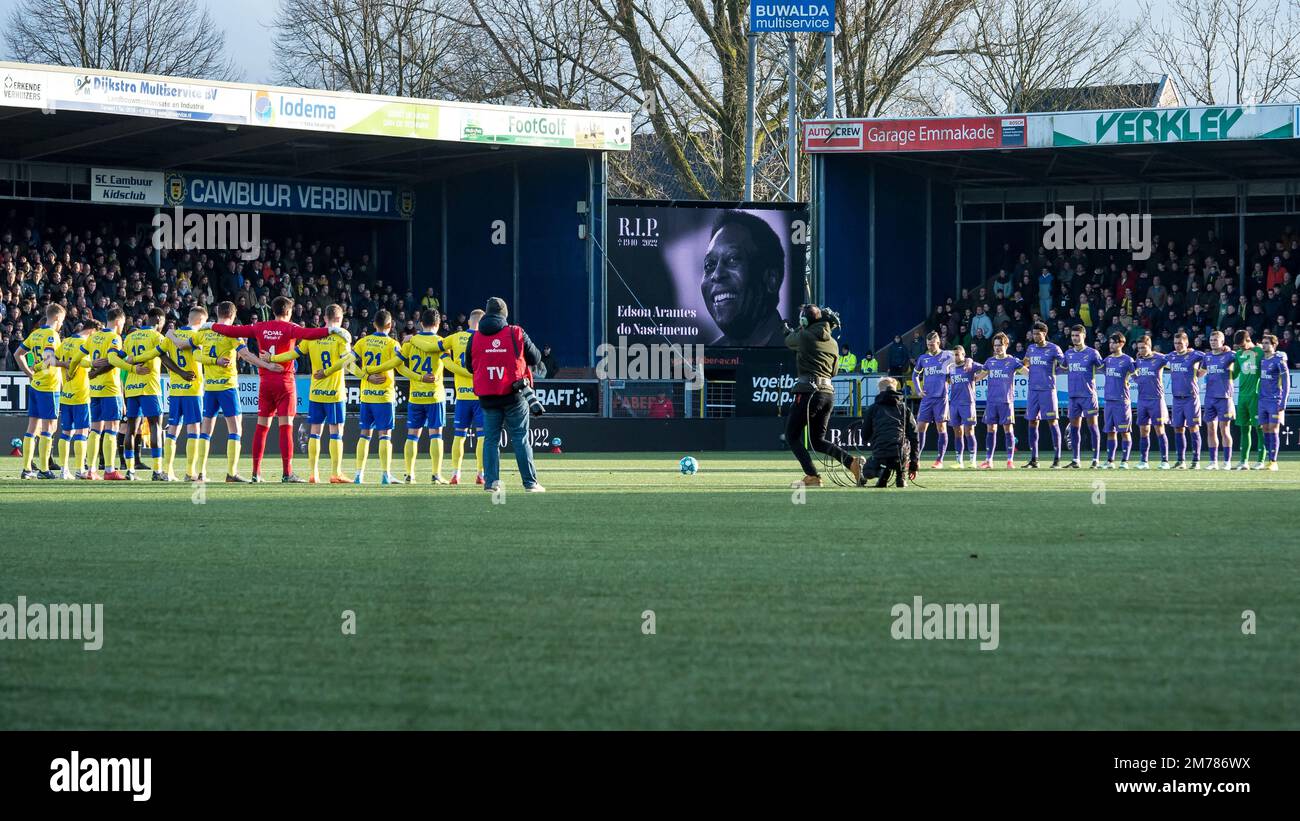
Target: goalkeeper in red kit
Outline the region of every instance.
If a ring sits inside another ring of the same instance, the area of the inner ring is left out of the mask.
[[[253,482],[262,482],[261,464],[272,419],[279,418],[279,446],[282,463],[282,483],[300,483],[305,481],[292,472],[292,423],[296,411],[295,362],[289,360],[279,372],[259,367],[258,419],[253,444]],[[274,299],[271,306],[275,319],[248,325],[213,324],[211,329],[222,336],[255,339],[259,356],[269,360],[272,355],[292,350],[296,340],[320,339],[337,332],[350,340],[350,335],[342,328],[306,328],[289,321],[295,302],[287,297],[281,296]]]

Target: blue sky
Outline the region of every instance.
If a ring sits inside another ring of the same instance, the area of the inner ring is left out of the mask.
[[[243,80],[252,83],[266,82],[270,76],[271,24],[278,5],[277,0],[200,0],[208,9],[218,24],[223,26],[226,36],[226,42],[236,63],[243,70]],[[17,5],[17,0],[0,0],[0,20],[7,19],[11,10]],[[0,49],[8,56],[7,49]]]

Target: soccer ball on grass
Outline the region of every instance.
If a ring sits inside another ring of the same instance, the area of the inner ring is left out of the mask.
[[[683,456],[679,462],[679,469],[681,474],[687,476],[695,475],[699,469],[698,461],[693,456]]]

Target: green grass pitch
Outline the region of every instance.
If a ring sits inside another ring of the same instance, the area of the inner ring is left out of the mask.
[[[104,645],[93,653],[70,641],[0,641],[0,728],[1299,728],[1300,716],[1300,460],[1285,461],[1280,472],[923,471],[921,487],[896,492],[822,487],[796,505],[787,484],[800,473],[788,454],[701,454],[698,476],[678,476],[676,454],[539,456],[544,495],[524,495],[511,466],[504,505],[476,487],[210,485],[200,505],[190,484],[18,482],[18,459],[0,458],[0,602],[99,602],[104,604]],[[919,596],[930,603],[998,603],[999,649],[981,652],[976,641],[894,640],[891,607]],[[356,612],[356,635],[342,635],[344,610]],[[1256,613],[1256,634],[1242,634],[1245,610]],[[642,633],[645,610],[655,613],[655,634]]]

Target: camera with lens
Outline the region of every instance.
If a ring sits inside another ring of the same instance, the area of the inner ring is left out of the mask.
[[[545,408],[537,397],[535,391],[526,379],[521,379],[513,383],[512,387],[524,400],[527,404],[531,415],[536,416],[540,416],[545,414]]]

